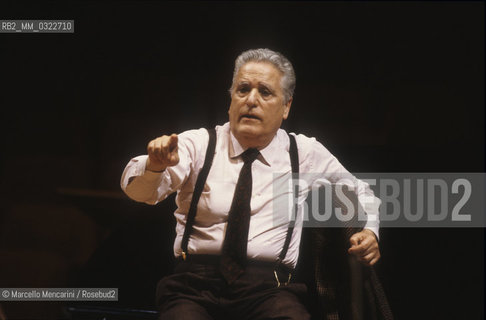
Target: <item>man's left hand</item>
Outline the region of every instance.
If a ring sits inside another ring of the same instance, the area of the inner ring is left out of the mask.
[[[370,266],[374,265],[380,258],[380,254],[378,242],[374,232],[368,229],[365,229],[360,232],[355,233],[350,239],[351,246],[348,250],[348,253],[355,255],[359,261],[365,265]]]

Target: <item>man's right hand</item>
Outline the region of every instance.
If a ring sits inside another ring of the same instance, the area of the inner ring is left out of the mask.
[[[146,165],[146,169],[152,171],[163,171],[168,167],[177,165],[179,161],[178,148],[178,138],[177,134],[173,134],[169,136],[165,135],[157,138],[149,142],[147,149],[148,157]]]

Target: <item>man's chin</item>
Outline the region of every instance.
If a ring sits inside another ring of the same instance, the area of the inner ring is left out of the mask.
[[[248,137],[252,137],[252,136],[256,137],[260,135],[261,133],[261,126],[257,124],[253,123],[240,123],[238,127],[237,128],[238,133],[243,136]]]
[[[233,131],[233,135],[241,142],[243,142],[239,140],[245,140],[245,142],[248,142],[254,140],[255,142],[258,141],[262,134],[262,130],[260,126],[256,125],[244,124],[239,124],[239,125],[235,127]]]

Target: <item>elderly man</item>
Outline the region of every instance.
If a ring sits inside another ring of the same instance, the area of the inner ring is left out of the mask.
[[[292,143],[296,144],[297,171],[321,173],[336,180],[344,173],[350,174],[325,147],[314,139],[301,135],[288,134],[279,127],[289,114],[295,83],[295,74],[291,64],[282,54],[266,49],[257,49],[244,52],[236,59],[232,85],[230,91],[229,123],[216,127],[211,140],[211,132],[205,129],[191,130],[178,134],[164,135],[149,142],[147,148],[148,155],[139,156],[130,161],[122,175],[121,186],[128,196],[137,201],[154,204],[165,199],[170,193],[177,191],[177,209],[174,213],[177,221],[174,251],[178,261],[174,274],[159,281],[157,296],[162,319],[210,319],[232,317],[239,319],[309,319],[310,315],[304,305],[305,285],[292,282],[291,274],[297,263],[302,226],[298,221],[293,229],[286,224],[276,224],[273,218],[276,199],[281,196],[272,189],[276,173],[291,173],[296,161],[292,159]],[[367,224],[363,230],[353,235],[349,251],[366,265],[373,265],[380,257],[377,239],[378,228]],[[364,199],[374,196],[367,183],[359,183],[356,193],[368,216],[377,216],[377,206],[365,203]],[[205,175],[198,190],[198,176]],[[302,200],[296,211],[302,213]],[[298,199],[304,199],[306,194],[300,194]],[[209,149],[212,140],[215,146]]]

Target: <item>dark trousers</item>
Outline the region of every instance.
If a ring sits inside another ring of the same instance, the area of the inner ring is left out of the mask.
[[[187,261],[180,261],[176,266],[174,274],[161,279],[157,287],[157,301],[160,311],[160,320],[213,320],[217,319],[246,320],[280,319],[297,320],[308,320],[310,316],[304,305],[307,290],[305,284],[299,283],[291,283],[284,285],[288,278],[288,272],[278,271],[278,276],[283,285],[278,288],[274,273],[274,263],[250,261],[245,273],[232,284],[228,284],[219,272],[217,258],[190,256]]]

